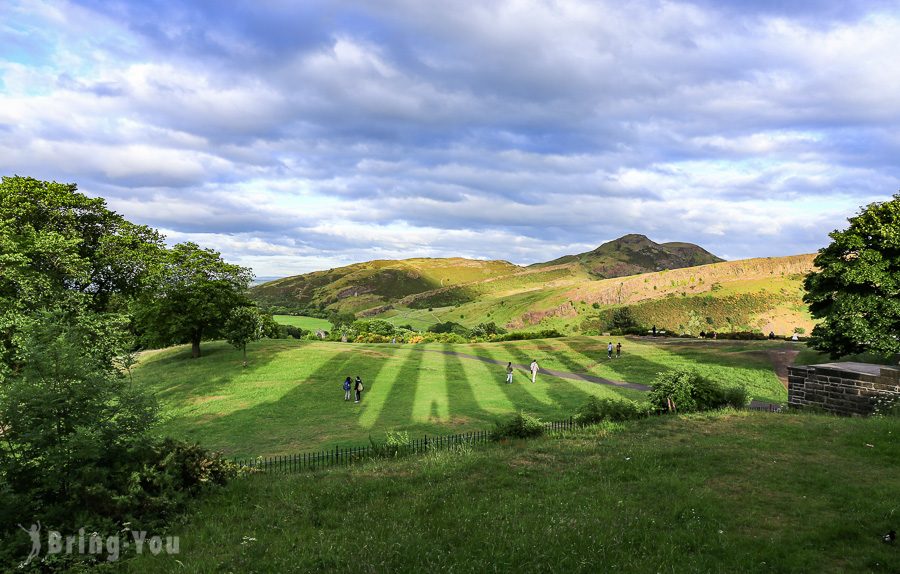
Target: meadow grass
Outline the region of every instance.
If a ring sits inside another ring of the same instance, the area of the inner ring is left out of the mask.
[[[134,381],[152,391],[160,401],[166,418],[160,430],[235,456],[291,454],[324,447],[367,444],[370,436],[381,439],[387,430],[407,430],[414,436],[490,428],[497,419],[519,410],[550,420],[569,418],[590,396],[642,398],[640,392],[545,376],[537,384],[525,383],[527,375],[519,371],[514,385],[505,385],[505,367],[447,355],[418,346],[365,345],[287,340],[264,340],[248,346],[248,366],[242,369],[240,353],[222,342],[204,343],[204,357],[191,360],[189,349],[182,347],[148,355],[134,371]],[[361,377],[366,388],[361,405],[343,401],[342,383],[346,376]]]
[[[182,539],[178,556],[141,556],[126,565],[132,572],[448,572],[898,572],[900,546],[881,543],[881,535],[900,526],[900,448],[898,419],[855,419],[816,415],[724,412],[693,416],[655,417],[622,425],[604,425],[537,440],[509,442],[290,476],[258,476],[240,479],[200,502],[184,524],[173,529]]]
[[[274,315],[273,318],[278,324],[293,326],[313,332],[317,330],[331,331],[333,327],[329,320],[314,317],[285,315]]]
[[[711,341],[684,339],[621,337],[588,337],[584,336],[501,343],[458,345],[454,347],[457,351],[496,359],[528,364],[535,358],[542,367],[569,372],[588,373],[611,380],[645,384],[651,384],[658,373],[680,367],[689,367],[723,384],[744,387],[754,399],[781,404],[787,400],[786,389],[776,375],[768,352],[797,346],[787,342],[751,341]],[[607,359],[607,342],[624,345],[620,359]]]

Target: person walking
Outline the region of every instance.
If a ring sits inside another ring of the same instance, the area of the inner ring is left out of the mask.
[[[506,383],[510,385],[513,381],[513,368],[511,362],[508,362],[508,364],[506,368]]]
[[[345,401],[349,401],[351,397],[352,382],[351,377],[348,376],[345,380],[343,384],[343,388],[345,392]]]
[[[535,358],[533,360],[530,365],[530,369],[532,376],[532,383],[536,383],[536,377],[537,373],[539,370],[539,366]]]
[[[616,352],[615,356],[616,358],[620,358],[622,346],[621,342],[618,342],[616,346]]]
[[[607,358],[610,359],[612,358],[613,349],[613,345],[611,341],[608,343],[607,352]]]
[[[363,384],[359,376],[357,376],[355,382],[355,403],[359,403],[361,400],[361,394],[364,389]]]

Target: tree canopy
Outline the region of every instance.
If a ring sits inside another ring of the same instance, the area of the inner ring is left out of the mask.
[[[97,325],[111,318],[104,316],[124,310],[126,303],[144,288],[151,267],[163,249],[162,238],[157,232],[145,226],[135,225],[109,209],[102,198],[90,198],[78,192],[76,185],[42,181],[19,176],[0,179],[0,359],[3,366],[14,367],[21,362],[20,344],[31,320],[38,312],[61,311],[69,322],[79,322],[77,317],[93,316],[86,322]]]
[[[246,293],[253,275],[249,269],[237,265],[226,263],[217,251],[201,248],[193,243],[183,243],[175,246],[165,253],[153,271],[152,288],[138,302],[135,315],[144,342],[155,345],[168,345],[191,342],[193,357],[199,357],[201,340],[223,336],[227,317],[234,308],[250,305]]]
[[[804,298],[813,316],[823,320],[812,331],[811,345],[815,348],[829,353],[832,358],[863,352],[871,352],[885,356],[900,352],[900,194],[896,194],[891,201],[870,204],[856,216],[849,219],[849,228],[830,232],[831,244],[820,250],[814,262],[818,269],[805,278],[806,294]]]

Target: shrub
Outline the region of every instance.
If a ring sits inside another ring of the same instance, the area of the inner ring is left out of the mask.
[[[454,333],[463,337],[469,337],[471,333],[469,329],[460,324],[450,321],[437,323],[428,328],[428,332],[441,334],[442,333]]]
[[[305,337],[309,332],[305,330],[292,325],[285,326],[286,334],[288,336],[295,339],[301,339]]]
[[[872,416],[879,417],[900,417],[900,397],[881,396],[876,401],[872,414]]]
[[[479,324],[471,330],[471,336],[476,337],[484,337],[492,335],[502,335],[507,333],[507,331],[501,327],[497,326],[495,322],[484,322]]]
[[[581,424],[592,424],[606,420],[613,421],[621,421],[634,420],[648,416],[650,411],[650,405],[626,399],[616,400],[592,396],[579,410],[575,418]]]
[[[692,369],[681,368],[657,374],[649,394],[650,403],[658,410],[668,410],[667,399],[671,399],[675,404],[676,409],[681,412],[686,412],[710,410],[723,407],[730,404],[726,394],[727,390],[715,382],[701,375]],[[741,400],[736,393],[732,398]]]
[[[412,442],[407,431],[387,431],[384,443],[376,443],[371,437],[369,438],[372,449],[371,449],[375,456],[391,458],[396,457],[409,450],[409,448]]]
[[[724,398],[728,406],[737,409],[741,409],[747,406],[751,399],[746,389],[742,387],[732,386],[724,388]]]
[[[609,325],[610,328],[619,329],[624,329],[638,326],[637,322],[634,317],[632,310],[628,307],[624,307],[614,310]]]
[[[542,422],[537,418],[526,414],[520,411],[515,415],[505,421],[495,423],[495,428],[493,432],[494,439],[511,438],[528,438],[540,436],[544,434],[545,428]]]
[[[518,332],[509,333],[497,337],[491,340],[498,341],[510,341],[527,340],[547,338],[555,338],[565,336],[555,329],[546,329],[541,331],[531,332],[520,331]]]

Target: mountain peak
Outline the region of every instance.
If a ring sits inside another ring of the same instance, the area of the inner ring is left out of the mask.
[[[604,243],[590,252],[566,256],[538,266],[554,264],[577,263],[590,274],[598,278],[610,278],[664,270],[681,268],[718,262],[723,260],[702,248],[691,243],[677,242],[658,244],[642,234],[632,233]]]

